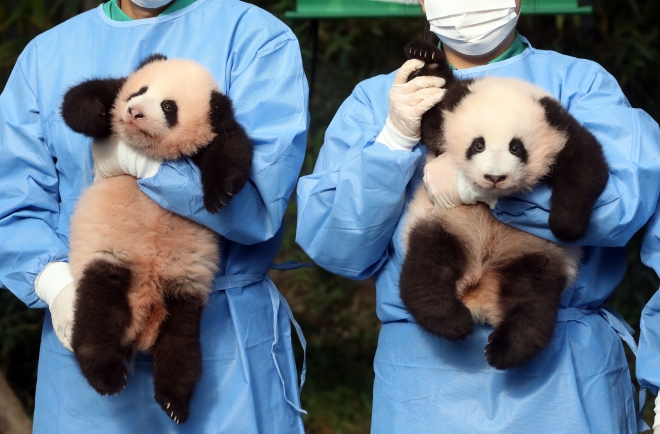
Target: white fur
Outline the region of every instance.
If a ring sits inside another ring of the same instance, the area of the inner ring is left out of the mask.
[[[444,147],[454,158],[457,165],[475,186],[501,196],[531,189],[545,176],[559,151],[566,145],[566,136],[549,125],[546,120],[543,107],[538,103],[539,99],[549,95],[539,88],[521,80],[492,77],[488,77],[474,82],[469,86],[471,93],[467,95],[454,112],[445,112],[444,127]],[[527,153],[527,165],[509,151],[509,144],[513,138],[522,140]],[[485,140],[485,151],[474,155],[469,160],[466,155],[473,141],[480,136]],[[485,179],[485,175],[506,175],[506,179],[494,185]]]
[[[199,148],[209,143],[215,135],[209,122],[209,116],[211,92],[220,90],[212,74],[205,68],[195,62],[179,59],[170,59],[166,61],[156,61],[148,64],[129,76],[118,97],[112,111],[114,131],[130,145],[154,158],[169,159],[176,159],[194,154]],[[165,100],[174,100],[178,107],[178,123],[172,127],[168,126],[161,104]],[[128,114],[128,108],[143,111],[144,118],[136,119]],[[148,87],[147,93],[129,98],[144,86]]]

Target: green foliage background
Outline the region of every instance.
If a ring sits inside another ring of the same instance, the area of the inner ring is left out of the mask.
[[[272,276],[290,303],[308,339],[308,381],[303,394],[303,407],[307,409],[306,426],[308,433],[367,433],[370,425],[371,391],[374,376],[372,364],[380,325],[375,315],[375,290],[372,283],[347,281],[315,267],[295,272],[273,272]],[[660,12],[660,2],[636,0],[593,0],[595,13],[591,16],[524,16],[518,28],[537,47],[597,61],[616,77],[633,106],[642,108],[660,121],[660,28],[656,25]],[[361,80],[397,69],[404,60],[402,48],[411,38],[423,36],[426,21],[416,18],[397,19],[363,19],[329,20],[320,22],[317,69],[314,93],[310,105],[312,117],[308,149],[302,174],[311,173],[327,126],[341,103]],[[33,411],[37,356],[43,311],[27,309],[7,291],[0,291],[0,369],[4,372],[29,414]],[[99,4],[99,0],[3,0],[0,4],[0,88],[4,85],[19,53],[31,38],[70,17]],[[641,309],[658,287],[658,280],[654,272],[643,266],[639,259],[641,232],[628,243],[629,271],[610,303],[638,330]],[[295,205],[292,201],[287,216],[287,235],[280,255],[281,259],[309,260],[295,244]],[[285,21],[299,37],[308,77],[311,71],[312,43],[310,21]],[[284,12],[295,8],[294,0],[255,0],[251,2],[283,19]],[[652,405],[647,405],[645,419],[652,420]]]

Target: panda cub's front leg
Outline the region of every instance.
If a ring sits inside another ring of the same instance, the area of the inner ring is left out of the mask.
[[[220,92],[214,91],[211,96],[211,111],[210,115],[215,137],[210,143],[196,154],[192,158],[199,168],[201,173],[201,179],[204,195],[204,206],[211,213],[217,212],[231,200],[247,183],[252,168],[253,146],[247,134],[240,124],[235,119],[231,100]]]
[[[466,260],[464,250],[458,239],[444,228],[439,221],[432,219],[422,219],[415,223],[409,235],[408,247],[402,268],[399,285],[401,299],[418,324],[425,330],[435,335],[454,341],[465,340],[474,331],[474,321],[470,311],[456,296],[456,282],[463,276]]]

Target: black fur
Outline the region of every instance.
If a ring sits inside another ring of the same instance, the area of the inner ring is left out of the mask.
[[[510,153],[514,155],[520,159],[523,163],[527,163],[528,158],[528,154],[523,142],[519,138],[515,138],[510,141],[509,147]],[[513,147],[517,145],[518,151],[514,153]]]
[[[188,419],[190,403],[196,385],[202,374],[202,357],[200,341],[200,326],[204,300],[192,297],[181,296],[177,297],[169,295],[165,300],[168,317],[160,328],[158,338],[152,349],[154,372],[153,377],[154,383],[155,399],[169,416],[178,423],[183,423]],[[164,294],[181,294],[186,292],[185,283],[167,282],[164,286]]]
[[[444,87],[447,91],[442,101],[422,115],[421,140],[429,150],[437,156],[443,152],[442,145],[435,140],[442,135],[444,118],[443,110],[454,111],[466,96],[470,93],[469,86],[474,80],[460,80],[456,79],[446,59],[444,52],[430,42],[421,40],[414,40],[403,49],[408,59],[419,59],[425,61],[424,67],[409,76],[409,81],[420,76],[433,76],[445,79],[446,83]]]
[[[178,124],[178,107],[175,101],[171,100],[164,100],[161,104],[161,108],[163,111],[168,127],[172,128]]]
[[[168,58],[164,55],[159,53],[155,53],[148,56],[142,60],[136,69],[136,71],[142,68],[148,64],[151,63],[159,61],[167,60]]]
[[[129,101],[134,98],[141,95],[145,94],[148,90],[148,86],[144,86],[141,88],[136,92],[132,94],[128,97],[127,101]]]
[[[61,108],[61,114],[66,124],[74,131],[93,138],[105,138],[111,134],[111,120],[110,111],[113,106],[114,102],[126,79],[122,78],[115,79],[109,78],[105,79],[89,79],[69,89],[65,95]]]
[[[82,372],[92,387],[102,395],[115,394],[123,390],[126,384],[127,364],[132,354],[132,348],[121,344],[123,333],[130,324],[132,316],[127,296],[131,281],[131,272],[129,268],[99,259],[93,261],[87,266],[77,287],[71,345]]]
[[[566,133],[568,137],[568,141],[557,157],[549,179],[553,189],[550,208],[549,226],[554,235],[558,238],[565,241],[574,241],[584,236],[587,231],[592,211],[597,199],[605,188],[609,175],[608,166],[601,146],[595,137],[564,109],[559,102],[549,97],[544,97],[538,102],[544,107],[547,121],[553,127]]]
[[[463,274],[466,261],[465,252],[458,239],[446,230],[436,221],[421,220],[413,227],[410,234],[408,250],[403,263],[400,278],[400,295],[404,305],[423,329],[435,335],[447,338],[452,341],[459,341],[468,337],[474,331],[474,322],[470,310],[456,297],[456,282]]]
[[[466,152],[466,158],[469,160],[475,155],[484,151],[485,149],[485,141],[483,137],[479,137],[475,139],[474,139],[471,145]]]
[[[548,345],[554,333],[557,311],[562,293],[567,283],[567,278],[562,257],[540,254],[526,254],[516,261],[499,270],[503,278],[500,295],[502,308],[505,313],[504,319],[490,335],[486,349],[486,359],[491,366],[502,370],[520,366],[529,361]]]
[[[210,119],[213,128],[213,132],[217,134],[211,143],[191,158],[200,169],[204,194],[204,203],[207,210],[212,213],[219,211],[232,197],[242,189],[247,182],[252,165],[253,146],[247,134],[240,124],[235,119],[231,100],[221,93],[214,91],[210,97],[211,110]]]

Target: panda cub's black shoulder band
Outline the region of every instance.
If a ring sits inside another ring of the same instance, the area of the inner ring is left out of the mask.
[[[159,61],[163,61],[168,59],[165,55],[158,53],[153,53],[147,57],[142,60],[136,70],[138,70],[142,68],[148,64]]]

